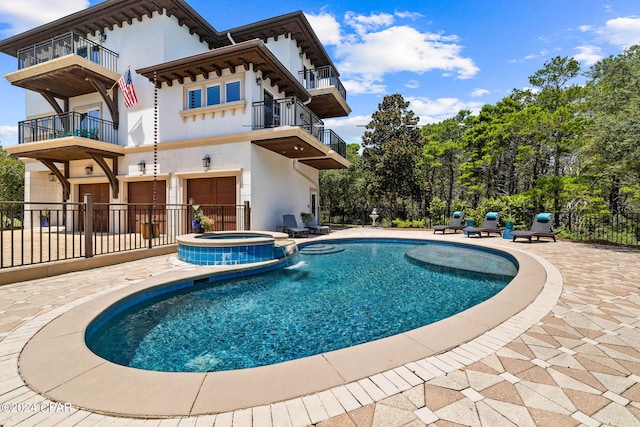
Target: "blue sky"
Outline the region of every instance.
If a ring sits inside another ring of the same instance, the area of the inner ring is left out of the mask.
[[[353,111],[348,118],[325,120],[326,124],[349,142],[359,143],[363,128],[385,94],[401,93],[411,103],[410,108],[421,118],[421,124],[432,123],[452,116],[462,109],[477,111],[485,104],[493,104],[509,94],[515,88],[528,88],[528,77],[543,67],[544,62],[558,55],[576,57],[585,69],[600,59],[623,52],[624,48],[640,42],[640,3],[636,0],[595,1],[591,0],[482,0],[378,1],[341,0],[328,2],[311,0],[264,3],[253,0],[238,2],[212,2],[208,0],[186,0],[189,4],[218,30],[224,30],[298,10],[305,13],[337,67],[348,93],[347,100]],[[93,0],[21,0],[0,2],[0,40],[100,2]],[[25,119],[24,90],[12,87],[3,77],[0,82],[0,144],[7,146],[17,144],[17,122]],[[17,63],[16,59],[0,53],[0,75],[15,71]]]

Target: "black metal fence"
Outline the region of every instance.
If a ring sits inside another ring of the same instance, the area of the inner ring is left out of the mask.
[[[80,258],[88,258],[99,255],[175,244],[177,236],[192,232],[192,222],[195,211],[191,205],[169,204],[111,204],[93,203],[92,196],[88,195],[82,203],[46,203],[0,202],[0,268],[7,268]],[[202,213],[214,220],[215,231],[239,230],[250,230],[250,206],[247,202],[243,205],[199,205]]]
[[[561,212],[555,214],[554,225],[553,229],[560,231],[560,237],[570,240],[588,242],[640,247],[640,213],[634,212],[611,214],[602,213],[598,214],[591,214],[576,212]],[[372,226],[371,209],[355,208],[349,209],[332,208],[331,215],[327,211],[322,212],[322,221],[341,226]],[[414,220],[398,221],[393,218],[389,218],[384,209],[378,208],[377,225],[392,227],[404,227],[431,228],[435,225],[448,223],[448,217],[432,217],[419,218]],[[521,218],[523,224],[531,225],[536,214],[532,212],[529,218]]]
[[[574,240],[604,243],[631,246],[640,246],[640,213],[598,214],[586,214],[566,212],[558,214],[559,225],[563,235]]]

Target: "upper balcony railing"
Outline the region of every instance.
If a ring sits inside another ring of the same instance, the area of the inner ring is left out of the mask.
[[[299,126],[309,133],[315,136],[318,130],[323,127],[324,123],[309,109],[295,97],[290,97],[271,101],[257,102],[253,102],[253,122],[252,127],[254,130],[284,126]]]
[[[319,133],[318,138],[324,145],[328,146],[342,157],[346,158],[346,142],[340,137],[332,130],[323,130]]]
[[[324,66],[313,69],[307,69],[299,72],[299,76],[300,82],[304,85],[306,89],[320,89],[330,87],[335,87],[346,102],[346,90],[340,80],[336,71],[330,66]]]
[[[100,65],[112,71],[117,72],[117,64],[118,54],[109,50],[98,44],[72,33],[68,33],[28,47],[18,50],[18,69],[22,69],[71,54],[74,54],[88,60]]]
[[[253,122],[252,126],[253,130],[268,128],[273,128],[283,126],[296,126],[300,127],[339,154],[346,158],[346,143],[336,134],[331,130],[325,130],[323,121],[318,118],[314,113],[295,97],[272,100],[271,101],[257,102],[253,102]]]
[[[38,118],[19,122],[18,127],[18,144],[44,141],[67,137],[82,137],[112,144],[117,144],[117,131],[113,129],[113,124],[112,122],[89,116],[88,114],[72,112],[59,115]]]

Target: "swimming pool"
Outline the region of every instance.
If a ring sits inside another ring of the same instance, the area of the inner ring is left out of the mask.
[[[254,276],[190,286],[170,294],[158,295],[151,294],[126,310],[113,306],[91,324],[86,333],[87,346],[97,354],[115,363],[147,370],[194,372],[218,371],[268,365],[343,348],[397,334],[449,317],[489,298],[504,288],[511,279],[511,275],[490,275],[428,264],[406,256],[407,250],[427,243],[414,241],[380,241],[331,242],[345,250],[321,255],[305,255],[303,247],[294,264]],[[486,250],[447,245],[460,251],[458,255],[469,260],[493,256],[513,265],[512,261]]]

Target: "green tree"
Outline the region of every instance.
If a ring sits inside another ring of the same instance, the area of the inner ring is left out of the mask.
[[[465,125],[472,112],[468,110],[462,110],[454,117],[437,123],[424,126],[421,130],[424,139],[423,160],[427,170],[429,171],[427,179],[431,184],[435,196],[446,201],[446,214],[451,213],[451,205],[456,195],[454,191],[460,174],[459,168],[464,161],[464,143],[462,138],[466,128]]]
[[[640,46],[636,45],[629,48],[619,55],[606,58],[594,65],[588,73],[589,79],[586,87],[585,108],[587,115],[591,118],[586,135],[585,158],[586,172],[594,177],[594,183],[600,182],[607,197],[609,208],[613,213],[629,210],[640,201],[640,150],[638,146],[640,139]]]
[[[569,84],[580,72],[580,64],[572,58],[558,56],[546,62],[542,68],[529,78],[529,82],[540,90],[535,98],[537,103],[541,108],[537,123],[537,131],[552,149],[553,179],[545,182],[545,190],[551,193],[553,197],[553,208],[556,212],[561,210],[561,199],[560,195],[563,191],[564,181],[563,177],[570,173],[572,166],[571,161],[575,159],[573,155],[580,135],[584,129],[584,118],[577,114],[579,102],[583,94],[582,88],[575,84]]]
[[[320,198],[322,205],[323,211],[327,212],[330,221],[333,215],[341,215],[343,221],[350,221],[360,216],[359,210],[365,206],[366,202],[366,195],[364,184],[363,172],[358,166],[360,159],[358,144],[347,144],[347,158],[353,165],[347,169],[337,170],[326,170],[320,172]]]
[[[24,163],[18,159],[12,156],[0,146],[0,201],[24,201]]]
[[[396,218],[398,211],[398,198],[419,197],[420,185],[420,175],[418,165],[422,156],[422,144],[420,136],[420,131],[417,126],[419,119],[409,108],[409,103],[399,94],[386,96],[378,106],[378,110],[372,114],[372,120],[366,125],[367,131],[364,132],[362,145],[363,149],[361,168],[365,171],[367,182],[367,188],[370,195],[385,198],[390,216]]]

